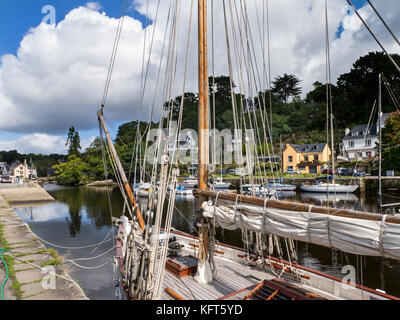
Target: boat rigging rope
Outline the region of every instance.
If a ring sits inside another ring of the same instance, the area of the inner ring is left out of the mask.
[[[400,68],[392,57],[387,51],[381,43],[377,38],[363,18],[361,16],[358,11],[350,0],[346,0],[351,7],[367,29],[377,43],[385,53],[388,58],[397,70],[400,72]]]
[[[125,15],[127,7],[127,0],[123,0],[120,17],[114,41],[114,44],[111,57],[106,80],[103,96],[101,103],[102,108],[104,108],[106,101],[111,81],[113,71],[119,44],[122,31],[122,27],[124,22]]]
[[[39,269],[43,272],[45,272],[51,275],[61,278],[65,280],[73,283],[76,284],[76,283],[73,279],[64,277],[64,276],[54,273],[50,271],[46,268],[42,267],[28,261],[23,260],[7,252],[6,254],[14,259],[19,261],[25,264],[28,264],[33,266]]]
[[[390,97],[397,111],[399,111],[400,106],[398,101],[391,87],[389,82],[387,80],[383,73],[381,73],[381,76],[386,87]]]
[[[71,260],[65,260],[65,261],[70,263],[78,267],[83,269],[90,270],[98,269],[105,266],[109,264],[109,263],[114,261],[114,258],[113,258],[108,261],[100,265],[92,267],[83,266]]]
[[[96,259],[103,256],[108,253],[115,249],[116,247],[117,246],[113,246],[112,248],[108,250],[101,254],[94,257],[83,258],[71,259],[65,259],[63,260],[69,262],[80,261],[87,261]]]
[[[41,241],[53,247],[55,247],[68,250],[77,250],[89,248],[96,247],[100,245],[108,242],[112,240],[112,238],[108,239],[92,245],[83,246],[79,247],[69,247],[57,245],[49,242],[41,238],[36,234],[34,235]]]
[[[400,41],[399,40],[390,28],[382,17],[376,9],[369,0],[367,0],[368,3],[372,8],[382,22],[386,28],[390,33],[396,42],[400,45]]]

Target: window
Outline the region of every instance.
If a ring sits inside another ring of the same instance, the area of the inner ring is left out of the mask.
[[[309,158],[308,155],[305,155],[304,157],[304,161],[307,162],[309,162]]]
[[[358,152],[358,157],[362,157],[362,155],[363,157],[362,152]]]
[[[314,161],[317,161],[315,162],[319,161],[319,155],[315,154],[317,155],[314,155]]]
[[[371,139],[367,139],[369,140],[366,140],[366,144],[367,146],[371,146]]]
[[[349,142],[349,147],[354,147],[354,141],[352,140],[350,141]]]
[[[306,167],[304,166],[300,166],[299,165],[298,170],[302,171],[306,170]]]
[[[293,162],[293,156],[288,156],[288,162],[291,163]]]

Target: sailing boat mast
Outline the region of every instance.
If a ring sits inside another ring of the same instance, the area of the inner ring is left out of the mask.
[[[199,179],[199,190],[207,190],[208,174],[209,141],[208,132],[208,79],[207,56],[207,0],[199,0],[198,7],[198,41],[199,77],[198,121],[199,147],[198,159],[199,167],[198,177]],[[199,196],[199,204],[203,203],[203,198]]]
[[[333,117],[332,94],[331,80],[330,57],[329,33],[328,9],[328,5],[327,0],[325,0],[325,26],[326,48],[326,90],[327,108],[326,112],[327,116],[327,145],[329,148],[329,119],[330,117],[331,137],[331,150],[332,166],[333,184],[335,184],[335,173],[334,153],[335,155],[334,149],[334,145],[333,122]],[[328,173],[329,177],[329,170]]]
[[[208,183],[209,144],[208,109],[208,81],[207,58],[207,0],[198,0],[198,34],[199,88],[198,117],[199,153],[198,151],[198,177],[199,181],[198,186],[200,190],[206,191]],[[208,223],[205,217],[201,218],[199,237],[200,236],[199,246],[198,267],[195,279],[201,283],[209,283],[213,281],[212,273],[209,261],[208,246]],[[203,195],[199,194],[199,208],[201,209],[202,204],[206,199]]]
[[[106,141],[112,157],[122,181],[126,195],[131,206],[134,212],[136,212],[136,217],[138,221],[140,229],[143,231],[145,225],[144,220],[139,208],[135,199],[130,185],[123,168],[118,156],[114,145],[111,138],[107,127],[104,120],[103,113],[103,109],[98,111],[98,118],[100,125],[104,132],[106,136]]]
[[[379,160],[378,187],[378,207],[379,213],[382,213],[382,179],[381,175],[382,167],[382,118],[382,92],[381,87],[382,79],[382,75],[380,72],[379,77],[379,94],[378,115],[378,125],[379,143],[379,147],[378,156]]]

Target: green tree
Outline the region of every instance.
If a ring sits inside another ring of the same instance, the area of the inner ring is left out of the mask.
[[[63,163],[53,166],[56,170],[57,179],[59,183],[64,184],[75,185],[84,184],[88,182],[88,178],[87,174],[88,166],[81,158],[76,155],[70,155],[67,162]]]
[[[302,90],[298,83],[302,82],[294,75],[285,73],[281,76],[277,76],[272,83],[273,84],[272,89],[277,98],[281,101],[287,103],[290,96],[291,97],[296,98],[301,94]]]
[[[94,181],[101,180],[105,180],[104,165],[102,155],[102,142],[100,138],[96,138],[91,144],[85,151],[85,152],[82,156],[84,161],[87,165],[87,173],[89,180]],[[109,170],[109,177],[114,175],[113,174],[112,170]],[[108,164],[108,168],[112,169],[111,168],[110,164]]]
[[[379,80],[379,73],[383,73],[390,84],[395,96],[398,97],[400,94],[400,74],[391,63],[383,52],[371,52],[367,55],[359,58],[354,64],[350,72],[341,75],[337,81],[339,100],[334,107],[334,115],[341,126],[356,124],[367,123],[369,118],[372,107],[378,96]],[[383,94],[383,112],[389,112],[392,110],[390,98],[388,94]],[[391,54],[392,58],[400,65],[400,56],[396,54]],[[382,90],[386,90],[383,86]]]
[[[390,118],[386,120],[385,126],[382,130],[382,166],[384,170],[395,170],[398,174],[400,170],[400,112],[398,111],[392,114]]]
[[[72,126],[69,130],[66,143],[65,146],[68,146],[68,154],[71,155],[76,154],[74,155],[79,155],[81,149],[79,132]]]

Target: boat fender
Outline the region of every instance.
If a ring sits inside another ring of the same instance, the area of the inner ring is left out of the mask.
[[[131,232],[131,224],[129,222],[128,218],[126,216],[122,216],[121,219],[123,227],[125,237],[126,236],[128,236]]]
[[[305,185],[309,185],[309,182],[308,181],[304,183]]]

